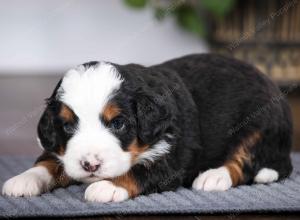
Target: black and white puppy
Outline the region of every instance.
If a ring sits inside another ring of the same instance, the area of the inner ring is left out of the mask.
[[[118,202],[144,194],[173,190],[181,186],[208,191],[217,190],[222,191],[241,184],[262,183],[270,183],[289,176],[292,169],[290,158],[292,127],[290,109],[282,93],[268,78],[253,67],[242,62],[217,55],[202,54],[204,55],[192,55],[169,61],[159,65],[147,67],[135,64],[121,65],[105,62],[89,62],[71,70],[60,80],[51,97],[47,101],[47,105],[38,125],[38,139],[45,152],[37,159],[34,167],[8,180],[3,187],[3,194],[10,196],[35,196],[55,187],[66,186],[75,182],[86,182],[91,183],[85,191],[85,199],[89,201],[106,202]]]

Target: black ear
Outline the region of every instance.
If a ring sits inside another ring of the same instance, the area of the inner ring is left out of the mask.
[[[58,146],[57,139],[57,135],[55,127],[55,118],[53,110],[51,104],[48,104],[47,108],[46,108],[41,117],[39,121],[37,130],[39,139],[40,139],[41,144],[46,151],[55,151],[55,150]]]
[[[161,137],[167,130],[170,127],[172,118],[171,104],[165,96],[158,95],[153,92],[149,90],[150,91],[145,91],[139,92],[137,99],[136,109],[137,113],[137,129],[138,137],[143,143],[148,144],[152,144],[158,141]]]
[[[58,136],[56,132],[55,125],[55,112],[58,108],[58,104],[55,100],[56,95],[57,97],[58,91],[58,90],[62,82],[62,79],[60,79],[55,88],[50,98],[46,99],[46,102],[47,106],[40,119],[38,124],[37,131],[41,144],[46,151],[54,151],[58,146]]]

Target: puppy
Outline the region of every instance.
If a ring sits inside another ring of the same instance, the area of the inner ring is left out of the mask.
[[[290,110],[286,100],[280,91],[268,78],[253,67],[237,60],[216,55],[191,55],[169,61],[162,64],[148,67],[134,64],[121,65],[105,62],[90,62],[69,70],[58,83],[51,97],[47,99],[47,105],[38,125],[38,140],[45,151],[36,161],[34,167],[8,180],[3,187],[3,194],[10,196],[35,196],[57,187],[64,187],[77,182],[90,183],[85,192],[85,199],[89,201],[104,202],[119,202],[144,194],[173,190],[181,186],[207,191],[223,191],[242,184],[261,183],[270,183],[289,176],[292,170],[290,158],[292,127]]]

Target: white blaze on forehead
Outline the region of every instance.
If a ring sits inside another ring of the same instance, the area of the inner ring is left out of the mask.
[[[58,94],[62,96],[58,98],[70,107],[75,113],[79,118],[88,115],[86,114],[98,116],[115,90],[119,89],[122,81],[121,77],[114,66],[108,63],[102,62],[97,65],[86,69],[82,65],[75,69],[68,71],[64,77]]]

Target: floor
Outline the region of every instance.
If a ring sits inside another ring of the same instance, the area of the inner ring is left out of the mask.
[[[36,125],[44,107],[44,99],[49,97],[60,77],[61,76],[0,76],[0,128],[0,155],[8,154],[13,155],[38,155],[41,151],[36,142]],[[225,219],[229,220],[236,219],[241,219],[245,220],[254,218],[263,220],[272,219],[299,219],[299,215],[291,214],[263,214],[262,215],[252,214],[233,215],[231,214],[219,216],[217,215],[195,216],[167,216],[167,219],[178,219],[183,217],[187,219],[194,219],[198,220],[203,219]],[[299,86],[298,89],[288,93],[288,98],[292,109],[294,121],[294,142],[293,151],[300,151],[300,97]],[[80,219],[160,219],[162,216],[132,216],[128,217],[120,216],[114,216],[110,217],[76,218]]]
[[[117,220],[115,219],[122,220],[162,220],[160,219],[169,220],[178,220],[182,219],[189,220],[254,220],[252,219],[259,220],[299,220],[299,215],[297,214],[286,213],[284,214],[263,214],[259,215],[255,214],[244,214],[236,215],[230,214],[220,215],[216,215],[194,216],[184,216],[186,215],[178,216],[114,216],[98,217],[76,218],[69,218],[68,220],[76,219],[76,220],[80,219],[81,220],[94,220],[98,219],[105,220]]]

